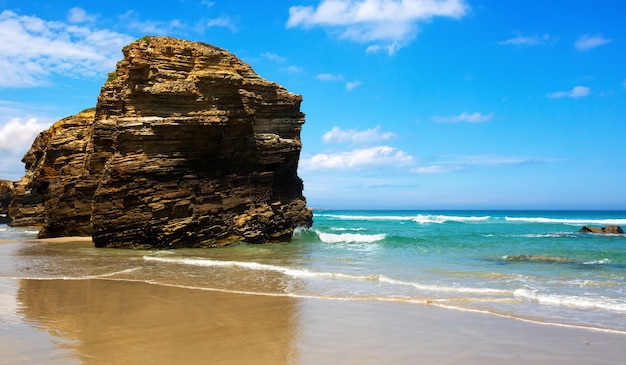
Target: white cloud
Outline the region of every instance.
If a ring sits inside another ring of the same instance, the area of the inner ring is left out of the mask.
[[[388,44],[383,45],[377,44],[368,46],[366,49],[367,54],[368,53],[373,53],[386,52],[390,55],[394,55],[401,47],[402,49],[402,44],[399,42],[393,42]]]
[[[549,44],[555,42],[555,38],[547,34],[540,36],[532,36],[518,35],[515,37],[502,41],[496,43],[503,45],[524,46],[532,46]]]
[[[293,74],[297,73],[301,73],[303,70],[302,68],[294,65],[290,65],[285,68],[284,69],[285,72]]]
[[[261,54],[262,57],[268,60],[273,62],[282,63],[286,61],[286,58],[270,52],[265,52]]]
[[[232,18],[227,16],[221,16],[216,18],[210,19],[206,22],[207,27],[223,27],[228,29],[232,32],[234,33],[238,31],[237,24],[238,24],[238,20]]]
[[[531,157],[507,156],[481,155],[470,155],[453,158],[447,161],[439,161],[427,166],[422,166],[411,169],[411,172],[421,174],[432,174],[449,173],[464,170],[471,167],[491,167],[514,166],[534,164],[545,163],[550,163],[559,161],[560,160],[551,158]]]
[[[85,10],[81,8],[77,7],[73,7],[75,8],[70,9],[68,17],[68,22],[73,23],[79,23],[92,22],[96,20],[97,16],[87,14]]]
[[[325,73],[321,73],[316,76],[318,80],[325,81],[343,81],[344,78],[343,75],[339,74]]]
[[[566,91],[559,91],[547,94],[548,98],[564,98],[564,97],[577,99],[575,98],[585,97],[589,95],[591,91],[590,87],[580,86],[575,86],[572,90]]]
[[[347,82],[346,85],[346,90],[351,91],[356,88],[363,84],[361,83],[363,82],[356,80],[358,81]]]
[[[435,174],[448,173],[463,169],[464,168],[460,166],[448,165],[434,165],[430,166],[423,166],[410,170],[415,173],[422,174]]]
[[[301,167],[306,170],[335,169],[359,169],[373,167],[385,167],[402,166],[410,164],[414,161],[413,157],[405,152],[389,146],[375,146],[375,147],[360,149],[332,154],[322,153],[314,155],[310,158],[306,158],[301,161]]]
[[[66,76],[80,76],[95,77],[115,68],[115,63],[122,57],[121,52],[122,47],[132,41],[132,37],[107,30],[102,30],[54,21],[46,21],[33,16],[23,16],[10,11],[3,11],[0,15],[0,60],[0,87],[28,87],[46,84],[50,76],[54,74],[62,74]]]
[[[579,37],[574,44],[575,49],[579,51],[587,51],[605,44],[612,42],[612,39],[605,38],[600,34],[592,35],[586,34]]]
[[[397,135],[392,132],[381,132],[381,127],[377,126],[374,128],[361,131],[354,129],[344,130],[336,126],[324,134],[322,139],[326,143],[361,143],[376,142],[395,138]]]
[[[341,38],[364,43],[375,43],[367,48],[367,52],[376,52],[384,49],[391,55],[414,38],[417,33],[417,24],[431,19],[435,17],[446,17],[458,19],[466,15],[470,9],[465,0],[322,0],[317,7],[311,6],[292,6],[289,10],[288,28],[299,27],[309,28],[314,27],[322,27],[337,35]]]
[[[37,135],[49,126],[41,123],[40,124],[37,118],[31,118],[25,121],[19,118],[14,118],[0,128],[0,150],[8,151],[14,154],[22,154],[27,151]]]
[[[267,60],[276,63],[285,63],[288,59],[277,54],[269,52],[265,52],[261,54],[261,58],[262,57]],[[292,74],[300,73],[304,70],[301,67],[293,65],[287,65],[289,66],[281,67],[280,69],[281,71]]]
[[[455,123],[464,122],[475,123],[486,122],[492,119],[494,115],[493,113],[483,114],[478,112],[470,113],[464,112],[456,116],[447,117],[441,116],[437,116],[433,117],[434,122],[449,123]]]

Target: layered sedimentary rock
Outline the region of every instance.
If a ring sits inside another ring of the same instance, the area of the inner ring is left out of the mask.
[[[47,237],[77,235],[90,235],[91,204],[97,181],[86,184],[79,182],[89,178],[85,173],[86,148],[91,139],[91,130],[96,110],[86,110],[74,116],[65,118],[57,122],[50,128],[40,134],[22,160],[25,164],[27,174],[16,184],[16,195],[10,206],[10,215],[13,219],[12,225],[23,226],[44,225],[39,237]]]
[[[216,246],[238,241],[257,243],[289,240],[297,226],[309,227],[312,223],[312,214],[302,194],[303,185],[296,172],[301,148],[300,133],[305,116],[300,111],[301,96],[289,92],[279,85],[262,79],[246,64],[227,51],[210,45],[162,37],[145,37],[124,48],[124,57],[102,88],[94,115],[83,113],[59,122],[40,135],[25,158],[27,173],[24,191],[13,201],[17,222],[28,215],[25,210],[42,219],[41,237],[81,234],[87,229],[98,247],[151,247],[162,248]],[[44,211],[40,217],[36,208]]]

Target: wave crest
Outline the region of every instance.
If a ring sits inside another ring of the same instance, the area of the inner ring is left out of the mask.
[[[586,219],[578,218],[580,219],[558,218],[536,217],[510,217],[506,216],[505,220],[509,222],[534,223],[562,224],[571,225],[576,225],[576,226],[589,224],[604,225],[626,225],[626,219],[617,218],[601,219]]]
[[[418,223],[422,224],[435,223],[441,224],[447,222],[469,223],[476,222],[485,222],[490,220],[491,216],[458,216],[436,215],[420,215],[415,216],[413,220]]]
[[[547,294],[542,294],[532,290],[526,289],[518,289],[513,292],[514,296],[523,298],[543,304],[563,306],[585,309],[600,309],[618,312],[626,312],[626,303],[619,303],[608,299],[583,297],[575,296]]]
[[[416,214],[418,215],[355,215],[333,214],[321,214],[318,216],[323,217],[344,220],[382,221],[413,221],[421,224],[453,222],[467,223],[476,222],[485,222],[490,220],[491,216],[464,216],[442,215]]]

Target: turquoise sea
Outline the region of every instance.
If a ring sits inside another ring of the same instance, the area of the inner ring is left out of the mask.
[[[168,251],[148,251],[93,248],[89,242],[73,241],[36,242],[36,229],[0,226],[0,285],[3,279],[76,280],[92,279],[138,281],[159,285],[230,292],[336,300],[394,301],[426,305],[436,305],[458,310],[478,311],[541,323],[588,328],[626,333],[626,235],[602,235],[576,232],[584,225],[620,225],[626,229],[626,211],[315,211],[313,228],[298,230],[292,242],[280,244],[256,245],[241,244],[217,249],[187,249]],[[10,310],[0,310],[4,317],[12,315]],[[0,306],[20,306],[0,302]]]

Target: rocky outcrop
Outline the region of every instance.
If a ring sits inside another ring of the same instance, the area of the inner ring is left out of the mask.
[[[619,226],[615,225],[608,225],[604,227],[596,227],[587,225],[578,230],[578,232],[585,233],[609,234],[622,234],[624,233],[623,229]]]
[[[0,180],[0,224],[10,223],[10,219],[8,215],[8,207],[14,196],[15,191],[15,187],[13,182],[5,180]]]
[[[19,226],[44,225],[39,237],[50,237],[76,235],[85,236],[90,235],[91,202],[98,181],[93,181],[87,184],[79,182],[89,179],[84,166],[87,146],[91,139],[91,128],[95,114],[95,108],[58,121],[50,128],[40,134],[22,160],[25,164],[27,173],[16,185],[16,195],[11,204],[10,215],[13,219],[12,225]]]
[[[165,248],[217,246],[239,241],[258,243],[289,240],[297,226],[310,227],[313,216],[302,194],[303,183],[296,173],[301,147],[300,132],[305,116],[300,112],[301,96],[289,92],[279,85],[262,79],[246,64],[227,51],[210,45],[164,37],[145,37],[124,48],[124,58],[102,88],[96,110],[62,120],[39,136],[24,159],[27,170],[23,190],[12,203],[17,223],[27,221],[44,225],[39,237],[90,233],[97,247],[142,247]]]

